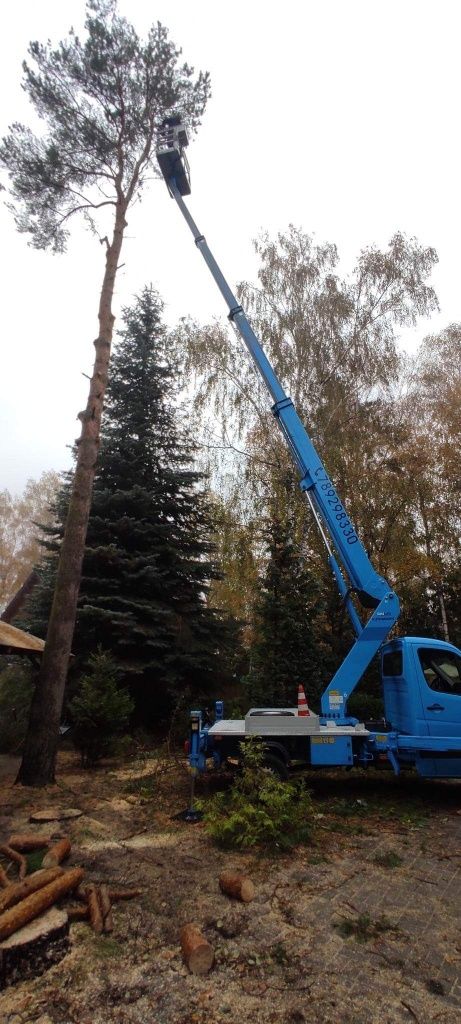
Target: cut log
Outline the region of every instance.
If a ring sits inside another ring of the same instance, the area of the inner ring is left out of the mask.
[[[109,888],[108,892],[111,902],[116,902],[122,900],[129,900],[137,898],[143,894],[143,890],[139,889],[127,889]]]
[[[26,860],[22,854],[12,848],[8,845],[0,845],[0,853],[14,862],[18,865],[18,876],[20,880],[24,879],[27,872],[27,864]]]
[[[53,964],[58,963],[69,950],[69,926],[67,913],[53,907],[0,943],[0,989],[21,980],[37,976]]]
[[[109,933],[113,931],[113,926],[112,907],[108,887],[104,884],[99,887],[98,893],[103,922],[103,929],[105,933]]]
[[[191,973],[201,975],[208,973],[213,966],[214,958],[214,952],[211,946],[195,924],[189,923],[182,927],[180,933],[180,941],[185,962]]]
[[[42,866],[45,868],[50,868],[59,865],[62,861],[68,857],[71,851],[71,843],[67,837],[63,837],[56,844],[52,845],[42,860]]]
[[[74,921],[87,920],[89,917],[89,909],[88,904],[74,904],[74,905],[66,907],[66,911],[70,922]]]
[[[95,885],[91,885],[87,887],[87,899],[89,911],[89,916],[91,927],[96,934],[101,934],[103,930],[103,918],[97,890]]]
[[[56,879],[25,898],[22,901],[0,915],[0,941],[8,937],[32,920],[58,900],[78,886],[82,880],[84,873],[82,868],[74,868],[63,873]],[[50,870],[59,870],[55,868]]]
[[[108,891],[109,898],[111,902],[117,902],[121,900],[130,900],[138,897],[143,894],[143,890],[137,889],[129,889],[109,888]],[[88,886],[79,886],[75,894],[77,898],[85,902],[88,897]]]
[[[43,823],[71,819],[80,817],[84,813],[80,809],[72,808],[48,808],[31,813],[29,820],[34,823]]]
[[[56,868],[36,871],[21,882],[11,883],[0,895],[0,914],[21,901],[33,893],[49,884],[65,873],[61,867]]]
[[[232,898],[240,900],[244,902],[249,902],[253,900],[255,895],[255,890],[254,885],[249,877],[228,872],[222,872],[219,878],[219,885],[222,892]]]
[[[22,852],[29,852],[47,847],[51,840],[51,836],[46,836],[26,834],[13,834],[10,838],[8,843],[9,847]]]
[[[0,894],[0,914],[12,906],[18,903],[25,898],[61,876],[64,872],[62,868],[55,868],[46,870],[38,870],[21,882],[9,884],[7,889]]]

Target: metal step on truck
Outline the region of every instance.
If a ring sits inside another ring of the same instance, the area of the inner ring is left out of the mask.
[[[290,708],[251,708],[243,720],[225,720],[223,702],[216,701],[214,724],[206,724],[201,711],[191,711],[189,759],[193,774],[205,770],[210,759],[217,766],[241,756],[241,745],[250,735],[262,737],[268,765],[282,777],[287,777],[291,768],[303,766],[311,768],[389,766],[398,775],[402,769],[413,768],[424,778],[461,778],[461,653],[454,645],[440,640],[409,636],[387,640],[399,616],[399,600],[385,579],[376,572],[290,398],[286,395],[256,335],[192,217],[183,197],[191,193],[189,169],[185,151],[188,144],[187,131],[179,116],[166,118],[159,133],[157,157],[163,176],[228,307],[228,319],[242,339],[266,387],[272,403],[272,410],[300,474],[300,487],[308,502],[326,548],[328,562],[356,636],[354,643],[322,695],[319,715],[308,712],[301,706]],[[367,726],[347,714],[347,701],[375,656],[380,657],[385,717],[382,727]]]

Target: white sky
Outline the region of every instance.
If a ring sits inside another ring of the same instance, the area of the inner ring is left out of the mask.
[[[189,149],[192,177],[190,208],[231,285],[257,273],[251,241],[260,230],[283,231],[291,223],[338,245],[344,269],[352,267],[360,248],[373,242],[383,246],[400,229],[437,249],[440,262],[433,277],[442,313],[403,336],[403,344],[410,350],[424,334],[461,319],[459,292],[460,210],[459,110],[460,76],[459,44],[461,15],[459,0],[258,0],[234,0],[226,4],[211,0],[120,0],[120,9],[142,34],[153,19],[163,22],[189,62],[211,72],[213,93],[201,131]],[[27,248],[26,236],[17,235],[10,213],[0,208],[1,249],[0,490],[21,491],[28,477],[38,477],[44,469],[64,469],[70,462],[69,446],[80,431],[75,415],[85,404],[88,381],[81,374],[91,372],[104,253],[98,242],[76,223],[67,255],[56,257]],[[204,322],[227,311],[162,180],[154,181],[142,204],[130,215],[116,295],[116,311],[149,281],[157,287],[166,302],[169,324],[187,313]],[[14,120],[29,121],[28,103],[20,88],[21,64],[31,39],[59,41],[71,26],[83,28],[84,0],[18,0],[9,6],[0,43],[0,134]]]

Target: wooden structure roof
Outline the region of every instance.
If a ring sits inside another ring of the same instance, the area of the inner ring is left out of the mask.
[[[8,653],[12,653],[24,651],[37,652],[42,653],[45,646],[45,641],[17,628],[6,622],[0,620],[0,653],[6,653],[6,648]]]

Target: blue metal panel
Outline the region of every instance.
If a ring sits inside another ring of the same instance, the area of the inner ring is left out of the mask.
[[[426,778],[461,778],[461,757],[457,758],[423,758],[417,757],[415,763],[416,770],[421,777]]]
[[[415,685],[412,650],[411,645],[407,643],[407,638],[402,638],[386,644],[382,649],[381,656],[381,670],[386,721],[393,729],[403,733],[427,735],[427,725],[421,726],[422,708],[419,691],[419,687]],[[385,657],[392,654],[395,666],[400,661],[400,674],[383,675],[383,662]]]
[[[352,741],[350,736],[313,736],[310,740],[311,764],[319,766],[351,766],[353,762]]]

